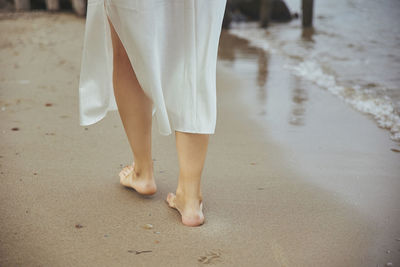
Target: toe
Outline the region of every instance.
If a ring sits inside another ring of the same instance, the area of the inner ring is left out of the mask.
[[[123,170],[121,170],[119,174],[120,178],[123,179],[126,177],[126,172]]]
[[[175,201],[176,196],[175,195],[174,193],[170,193],[167,195],[167,199],[166,200],[170,207],[175,208],[176,208]]]
[[[120,182],[124,185],[129,185],[129,183],[127,183],[127,178],[129,175],[133,170],[133,166],[126,166],[120,171],[119,175],[120,179]]]
[[[119,176],[121,180],[125,178],[126,176],[124,170],[121,170],[119,174]]]
[[[133,169],[133,167],[131,166],[125,166],[121,171],[120,173],[124,176],[126,176],[124,177],[128,176]]]

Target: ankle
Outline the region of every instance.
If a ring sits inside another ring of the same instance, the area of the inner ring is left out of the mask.
[[[141,177],[152,177],[153,175],[153,163],[149,164],[142,164],[139,162],[135,162],[134,169],[134,173],[135,171],[136,176]]]
[[[196,192],[184,191],[183,189],[179,188],[176,191],[176,196],[182,199],[186,202],[190,202],[192,201],[196,202],[198,201],[202,201],[202,196],[201,192]]]

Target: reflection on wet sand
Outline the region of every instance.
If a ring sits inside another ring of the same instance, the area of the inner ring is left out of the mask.
[[[239,65],[246,61],[257,67],[256,86],[258,90],[254,100],[258,105],[259,109],[257,113],[258,115],[263,116],[267,114],[267,96],[268,84],[267,86],[269,72],[268,69],[269,59],[270,55],[265,50],[250,46],[247,40],[242,39],[224,32],[220,41],[219,59],[226,63],[228,62],[230,66],[235,63]],[[304,115],[306,108],[306,102],[308,98],[306,90],[302,88],[298,80],[300,79],[296,79],[296,85],[291,88],[291,102],[292,106],[290,115],[288,121],[290,124],[300,126],[304,124]],[[307,32],[305,43],[304,45],[308,45],[308,42],[312,40],[311,38],[314,31],[311,29],[303,29],[303,33]],[[249,71],[245,67],[242,71]],[[250,87],[249,90],[253,90]]]
[[[224,33],[221,38],[220,57],[220,67],[230,73],[234,73],[235,77],[227,87],[234,88],[238,99],[234,106],[238,109],[234,115],[222,114],[222,118],[233,117],[237,121],[248,120],[247,125],[238,123],[239,128],[248,130],[248,135],[264,138],[263,142],[278,144],[282,147],[276,149],[251,146],[244,140],[239,142],[244,145],[254,153],[236,151],[232,153],[246,153],[241,160],[254,156],[254,166],[259,166],[258,174],[261,178],[269,170],[277,175],[264,177],[266,185],[284,184],[277,194],[278,187],[260,186],[261,191],[279,195],[274,203],[280,203],[278,209],[259,203],[266,199],[258,198],[253,202],[257,204],[260,213],[264,212],[273,217],[280,217],[278,210],[289,209],[298,222],[289,223],[286,216],[272,231],[270,222],[261,230],[275,232],[270,234],[270,249],[276,253],[276,261],[284,267],[286,262],[302,267],[307,260],[294,262],[298,252],[313,257],[305,250],[318,251],[311,245],[295,250],[290,242],[304,234],[312,244],[318,243],[328,249],[336,265],[331,261],[319,262],[321,266],[383,266],[387,263],[395,265],[400,262],[400,243],[396,241],[399,237],[400,216],[398,207],[400,182],[397,178],[400,171],[400,166],[392,147],[392,142],[385,137],[385,131],[376,127],[370,120],[306,80],[294,75],[284,68],[286,59],[278,54],[269,54],[262,50],[251,46],[248,41]],[[300,215],[287,191],[292,185],[300,192],[310,192],[296,198],[301,203],[325,202],[324,213],[308,212]],[[299,45],[311,50],[315,44],[313,40],[314,32],[302,32],[299,36]],[[283,167],[290,172],[285,174],[271,167],[274,156],[282,161]],[[305,223],[303,216],[309,216],[310,220],[322,219],[321,224]],[[333,238],[332,233],[339,239],[335,239],[336,246],[330,246],[324,242]],[[290,235],[285,237],[285,229],[291,233],[298,231],[299,236]],[[333,215],[336,206],[345,213]],[[259,179],[246,173],[246,179]],[[293,185],[298,179],[307,183]],[[318,256],[309,262],[319,261]],[[299,225],[309,225],[308,230]],[[256,122],[258,126],[250,126],[252,122]],[[258,127],[262,129],[264,136],[260,134]],[[224,97],[220,97],[220,102],[224,102]],[[282,149],[284,154],[276,153]],[[270,152],[273,156],[265,158]],[[259,220],[266,220],[261,215]]]
[[[247,70],[244,75],[235,72],[229,67],[218,70],[219,88],[223,88],[219,97],[220,134],[213,137],[214,142],[224,147],[223,154],[231,156],[217,160],[218,155],[213,153],[218,148],[211,148],[209,156],[209,169],[216,169],[218,165],[225,166],[227,175],[219,177],[220,187],[216,188],[207,187],[215,197],[214,208],[220,211],[213,219],[217,219],[219,227],[213,230],[221,241],[227,236],[234,236],[246,229],[246,249],[229,258],[234,262],[242,262],[241,258],[246,257],[248,263],[263,266],[325,266],[329,267],[342,266],[361,266],[374,260],[368,256],[368,248],[372,241],[373,229],[360,212],[331,192],[302,179],[302,175],[279,144],[275,143],[271,137],[265,134],[265,118],[271,115],[261,117],[264,125],[248,119],[260,110],[258,100],[244,98],[243,94],[255,95],[251,90],[256,88],[258,72],[251,76]],[[239,194],[244,197],[234,200],[225,198],[225,194]],[[223,209],[224,202],[229,202],[233,206]],[[249,76],[253,79],[253,83],[245,78]],[[239,62],[244,58],[236,57]],[[241,162],[240,169],[236,162]],[[235,221],[235,225],[230,224]]]
[[[259,91],[258,96],[259,103],[261,108],[259,115],[266,115],[266,109],[265,107],[267,103],[267,87],[266,87],[268,72],[268,54],[264,51],[259,49],[258,54],[259,54],[258,59],[258,70],[257,83]]]
[[[296,86],[293,87],[291,91],[292,95],[292,101],[291,116],[289,122],[290,124],[298,126],[304,125],[304,117],[306,109],[306,105],[305,103],[308,99],[307,91],[301,88],[299,84],[297,83],[296,82]]]
[[[302,28],[302,32],[301,36],[303,40],[313,42],[315,42],[313,38],[313,36],[315,33],[315,29],[313,28]]]
[[[222,37],[220,40],[220,47],[218,56],[225,64],[228,63],[227,65],[232,65],[236,63],[236,60],[250,61],[252,65],[254,61],[256,67],[257,65],[256,87],[258,90],[256,95],[256,100],[259,106],[259,110],[258,115],[262,116],[266,115],[267,91],[267,86],[266,88],[268,73],[268,60],[269,56],[267,52],[261,49],[255,48],[248,45],[248,41],[241,39],[229,34],[224,30],[221,35]],[[253,90],[252,88],[248,88],[249,90]]]

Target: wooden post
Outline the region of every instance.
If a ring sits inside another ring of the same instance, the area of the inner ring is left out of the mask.
[[[59,0],[46,0],[46,4],[47,10],[52,11],[58,11],[60,8],[59,4]]]
[[[15,7],[16,11],[29,10],[30,10],[30,0],[14,0]]]
[[[271,0],[261,0],[260,7],[260,27],[264,28],[268,27],[269,22],[271,14]]]
[[[84,0],[72,0],[72,5],[73,9],[78,16],[85,16],[86,12],[86,1]]]
[[[302,26],[305,27],[312,27],[313,15],[313,0],[302,0]]]

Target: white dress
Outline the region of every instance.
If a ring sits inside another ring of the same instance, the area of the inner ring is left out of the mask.
[[[79,109],[80,125],[84,126],[96,123],[105,117],[108,111],[117,109],[114,93],[112,78],[113,66],[113,53],[110,27],[106,16],[108,15],[116,31],[124,46],[142,89],[153,100],[152,115],[156,117],[159,133],[163,135],[168,135],[175,131],[210,134],[214,134],[217,114],[216,105],[216,64],[219,40],[225,8],[226,0],[89,0],[87,10],[79,86]]]

